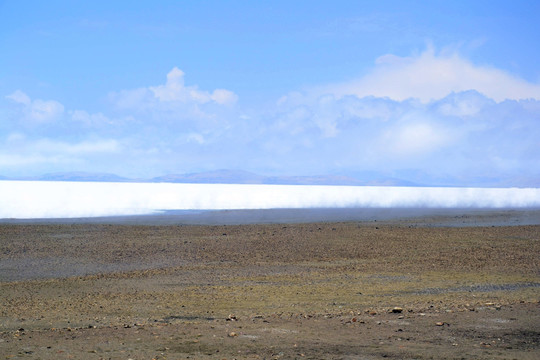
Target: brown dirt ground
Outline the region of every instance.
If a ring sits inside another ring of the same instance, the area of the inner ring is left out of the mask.
[[[15,359],[370,359],[386,358],[407,359],[540,359],[540,226],[456,227],[413,227],[405,223],[329,223],[214,226],[138,226],[94,224],[0,225],[0,358]]]

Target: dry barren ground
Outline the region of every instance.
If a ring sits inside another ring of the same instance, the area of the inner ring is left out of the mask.
[[[406,359],[472,358],[495,359],[540,359],[540,226],[454,227],[416,227],[406,223],[329,223],[215,226],[135,226],[95,224],[0,225],[0,358],[15,359],[369,359],[387,358]]]

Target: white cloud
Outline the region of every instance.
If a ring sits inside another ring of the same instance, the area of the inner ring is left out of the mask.
[[[323,93],[332,93],[339,97],[347,95],[355,95],[361,98],[366,96],[385,97],[400,101],[410,98],[417,98],[424,102],[440,99],[453,92],[461,92],[469,90],[475,90],[499,102],[508,99],[526,99],[531,98],[540,100],[540,84],[530,83],[502,70],[486,66],[476,65],[456,53],[448,54],[436,54],[433,49],[428,49],[419,55],[407,57],[401,57],[393,55],[385,55],[378,58],[373,69],[362,78],[346,83],[337,84],[317,89]]]
[[[217,89],[212,93],[205,91],[198,90],[197,86],[185,86],[184,81],[184,72],[175,67],[167,74],[167,80],[165,85],[153,86],[149,87],[155,98],[163,102],[180,102],[187,103],[192,102],[194,103],[205,104],[213,101],[219,104],[224,105],[232,104],[237,101],[237,96],[231,91],[223,89]]]
[[[112,169],[118,166],[117,162],[119,157],[131,156],[119,141],[114,139],[102,139],[75,141],[47,138],[34,139],[19,133],[14,133],[7,136],[5,140],[0,142],[0,169],[3,174],[39,175],[47,172],[80,170],[89,171],[101,171],[109,165]]]
[[[79,122],[87,126],[91,126],[105,124],[110,124],[111,122],[105,115],[101,113],[91,114],[83,110],[75,110],[71,113],[72,121]]]
[[[73,143],[61,141],[57,141],[46,139],[42,139],[31,144],[31,148],[43,153],[53,153],[73,155],[81,155],[97,153],[113,153],[119,151],[121,147],[118,141],[113,139],[106,139],[93,141],[89,140]]]
[[[452,94],[434,103],[434,107],[437,108],[440,113],[445,116],[470,117],[478,114],[481,110],[490,105],[493,105],[494,101],[474,91],[461,92],[463,93]]]
[[[152,104],[149,104],[149,99],[151,96],[148,89],[144,88],[136,88],[138,89],[123,90],[116,92],[110,92],[109,97],[110,101],[115,104],[116,107],[120,109],[126,109],[131,110],[133,109],[142,110],[149,107]]]
[[[405,157],[423,155],[428,155],[433,152],[436,151],[452,142],[452,137],[449,129],[439,128],[428,122],[410,122],[405,124],[396,126],[383,132],[381,136],[378,140],[381,152],[389,152],[394,157],[400,158]]]
[[[7,168],[15,168],[34,165],[38,164],[57,163],[58,159],[54,157],[51,157],[38,154],[25,155],[9,153],[4,153],[0,151],[0,166]]]
[[[115,152],[121,149],[121,146],[118,140],[112,139],[107,139],[87,140],[70,142],[63,140],[59,140],[48,138],[33,139],[21,133],[12,133],[8,135],[3,143],[8,148],[13,148],[21,153],[26,152],[57,153],[80,154],[100,152]]]
[[[39,99],[33,100],[23,92],[19,90],[5,97],[17,103],[22,105],[24,114],[23,119],[27,121],[38,123],[45,123],[53,121],[59,118],[59,117],[64,111],[64,106],[59,102],[52,100],[43,100]]]
[[[211,95],[211,99],[217,103],[221,105],[231,105],[233,104],[237,101],[238,97],[236,94],[228,90],[222,89],[215,89]]]
[[[204,144],[205,142],[203,135],[196,133],[191,133],[187,135],[187,141],[190,142],[194,142],[198,144]]]
[[[275,116],[275,127],[267,129],[260,141],[268,154],[272,154],[274,162],[285,164],[294,163],[294,167],[313,173],[342,171],[420,169],[442,174],[469,178],[475,174],[487,174],[491,176],[521,172],[534,173],[540,171],[540,158],[530,149],[538,149],[540,130],[538,126],[540,101],[530,100],[496,102],[474,90],[450,94],[442,99],[426,103],[409,99],[399,101],[388,98],[347,96],[339,97],[330,95],[318,96],[313,93],[293,93],[280,99],[277,105],[279,111]]]
[[[31,103],[31,99],[23,92],[19,90],[16,90],[15,92],[5,97],[12,100],[14,101],[14,102],[26,105],[30,105]]]
[[[172,136],[173,133],[193,131],[198,132],[205,132],[218,130],[223,127],[227,127],[230,121],[238,118],[235,105],[238,96],[231,91],[223,89],[216,89],[212,91],[199,90],[197,86],[184,85],[184,72],[175,67],[167,75],[167,80],[165,84],[109,93],[109,99],[118,113],[114,117],[122,117],[129,116],[157,130],[162,127],[166,136]]]
[[[6,121],[0,134],[0,164],[7,168],[25,167],[61,169],[66,164],[76,164],[79,169],[110,172],[160,175],[164,173],[232,168],[279,174],[300,174],[349,173],[359,171],[418,169],[467,178],[476,174],[539,173],[540,100],[504,100],[506,93],[515,97],[534,95],[537,86],[518,79],[500,70],[475,65],[458,55],[437,54],[429,50],[419,55],[406,58],[391,56],[380,57],[373,71],[357,81],[291,93],[281,98],[273,109],[252,109],[247,116],[233,105],[238,97],[231,91],[220,89],[205,91],[185,84],[183,72],[177,68],[170,70],[165,84],[120,91],[109,96],[115,106],[110,112],[66,111],[68,121],[51,121],[64,111],[62,105],[54,101],[34,100],[20,90],[6,97],[20,110],[13,118],[19,121]],[[44,126],[22,126],[31,119],[37,123],[52,119]]]

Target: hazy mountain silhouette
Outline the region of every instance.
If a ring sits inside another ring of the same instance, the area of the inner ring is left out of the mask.
[[[357,172],[350,176],[338,175],[292,176],[266,176],[242,170],[220,169],[222,170],[182,174],[172,174],[146,179],[132,179],[109,173],[73,172],[64,172],[50,173],[39,176],[29,177],[12,177],[0,176],[0,180],[74,181],[81,182],[154,182],[224,184],[272,184],[295,185],[332,185],[355,186],[423,186],[448,187],[540,187],[540,176],[528,176],[505,178],[488,177],[474,178],[436,177],[417,171],[406,171],[389,176],[383,173],[371,171]]]

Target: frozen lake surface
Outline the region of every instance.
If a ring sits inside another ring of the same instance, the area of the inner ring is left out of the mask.
[[[289,209],[287,217],[304,216],[307,211],[294,213],[293,209],[312,209],[310,217],[339,220],[355,212],[361,217],[368,218],[375,212],[365,213],[363,209],[394,209],[398,212],[404,209],[418,209],[408,211],[424,211],[419,209],[515,209],[540,208],[540,188],[473,188],[341,186],[283,185],[134,183],[32,181],[0,181],[0,219],[31,219],[82,218],[143,215],[179,216],[199,218],[218,215],[227,218],[227,210],[236,210],[228,213],[238,217],[241,210],[260,210],[257,216],[272,214],[271,209]],[[254,216],[255,212],[243,212],[244,217]],[[274,211],[273,217],[283,216]],[[357,209],[344,211],[338,209]]]

